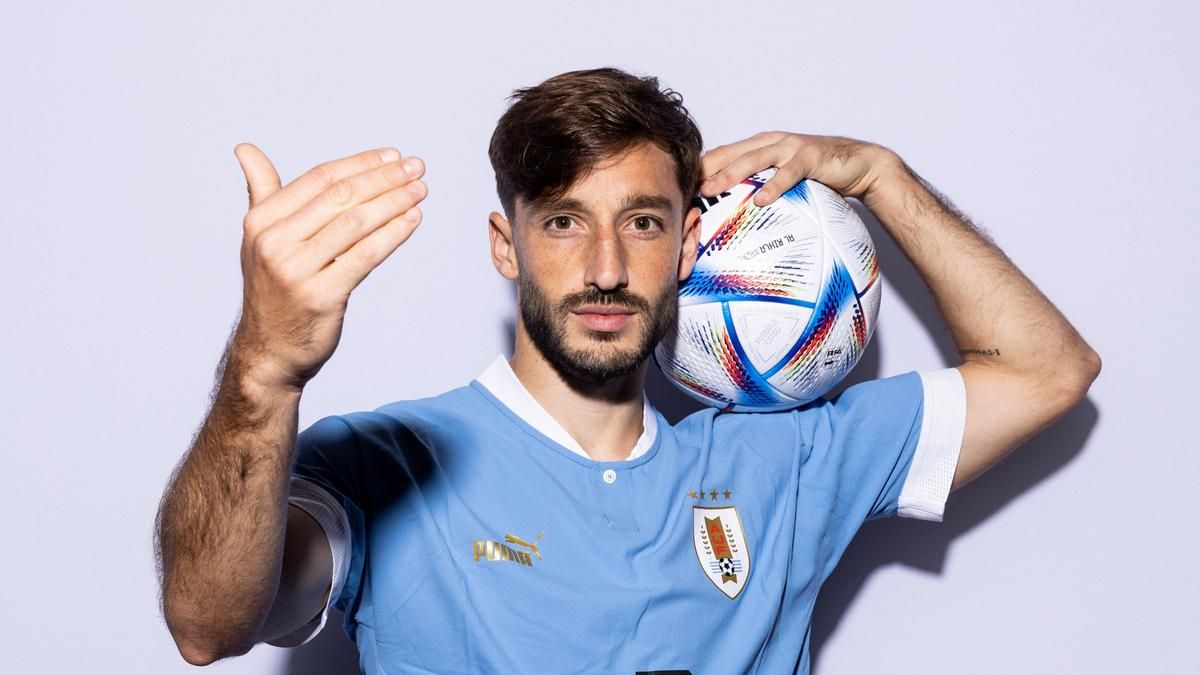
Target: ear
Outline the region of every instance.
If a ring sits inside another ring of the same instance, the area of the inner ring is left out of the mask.
[[[517,260],[515,242],[513,235],[511,223],[500,213],[494,211],[489,214],[489,230],[491,258],[498,272],[507,279],[511,281],[517,278],[519,270]]]
[[[701,212],[699,207],[692,206],[685,216],[683,223],[683,235],[679,265],[679,281],[684,281],[691,273],[696,262],[700,232],[700,220]]]

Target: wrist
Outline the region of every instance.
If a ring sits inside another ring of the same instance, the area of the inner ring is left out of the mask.
[[[247,395],[258,398],[300,397],[305,383],[291,378],[271,360],[258,354],[252,350],[239,345],[236,339],[230,348],[225,369],[225,379],[231,380]]]
[[[298,399],[302,393],[304,384],[296,382],[282,376],[279,371],[263,361],[257,366],[234,372],[238,384],[246,394],[256,398],[283,399]]]
[[[895,207],[902,203],[905,195],[912,194],[914,187],[919,187],[905,161],[895,152],[880,146],[873,164],[875,168],[874,177],[869,188],[860,201],[878,216],[884,211]]]

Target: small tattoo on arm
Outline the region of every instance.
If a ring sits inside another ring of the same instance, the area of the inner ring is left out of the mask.
[[[1001,351],[997,348],[992,348],[990,349],[960,349],[958,354],[963,355],[974,354],[986,356],[999,356]]]

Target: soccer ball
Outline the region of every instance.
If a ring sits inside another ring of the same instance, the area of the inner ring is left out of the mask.
[[[804,179],[765,208],[752,203],[753,196],[776,172],[769,167],[714,198],[698,196],[692,202],[702,210],[697,262],[690,276],[680,285],[678,322],[656,347],[653,358],[668,380],[698,401],[730,411],[759,412],[790,409],[816,399],[836,385],[858,362],[874,331],[881,298],[876,249],[861,218],[839,193],[812,179]]]

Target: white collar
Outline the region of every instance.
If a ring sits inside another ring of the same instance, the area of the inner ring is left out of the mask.
[[[545,409],[528,391],[512,370],[507,358],[500,353],[476,379],[505,405],[526,422],[542,433],[561,445],[586,458],[592,459],[571,435]],[[643,432],[625,461],[636,459],[647,451],[655,440],[657,428],[656,415],[647,397],[643,392]]]

